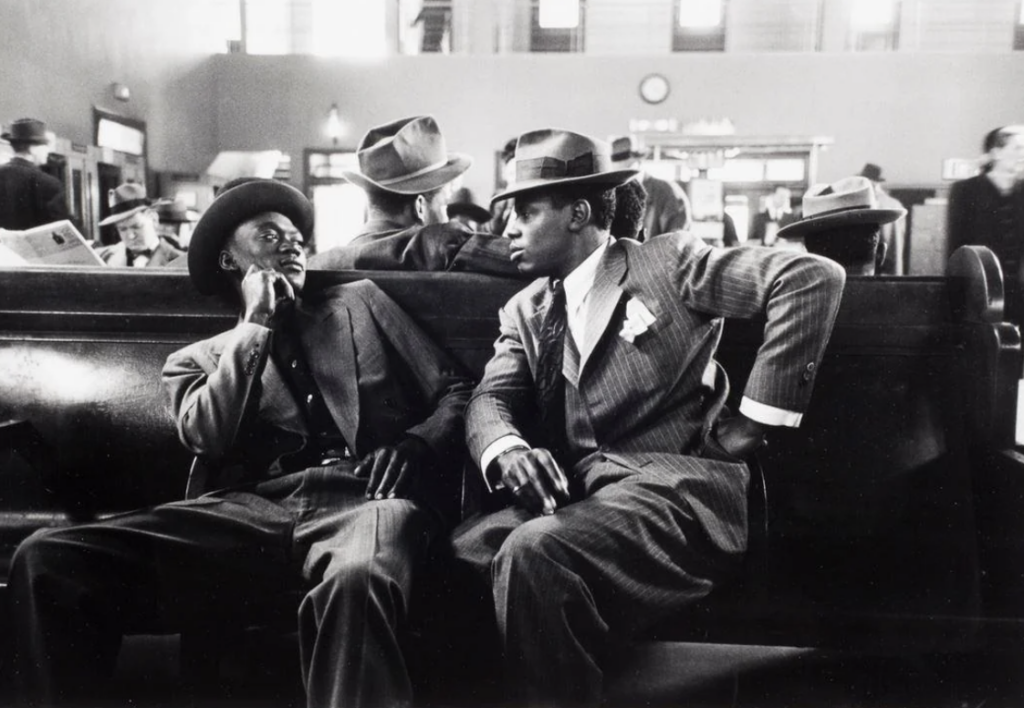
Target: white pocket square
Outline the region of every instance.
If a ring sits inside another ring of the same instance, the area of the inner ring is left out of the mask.
[[[626,316],[619,336],[631,343],[638,337],[645,333],[654,322],[656,318],[642,302],[635,298],[630,298],[626,303]]]

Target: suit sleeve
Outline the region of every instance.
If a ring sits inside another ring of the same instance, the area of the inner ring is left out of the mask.
[[[213,354],[205,341],[170,354],[162,373],[165,387],[169,394],[179,436],[184,445],[194,453],[220,459],[231,451],[248,415],[258,409],[260,378],[269,356],[271,329],[250,323],[241,323],[228,334],[226,344],[218,357]]]
[[[429,445],[439,459],[445,459],[460,452],[463,445],[465,408],[473,386],[471,379],[462,373],[460,366],[420,329],[400,307],[375,285],[366,280],[365,290],[370,308],[382,334],[397,353],[430,409],[428,416],[407,430],[405,434],[419,437]]]
[[[39,201],[38,208],[42,224],[50,223],[71,218],[67,205],[62,185],[58,180],[54,179],[42,182],[37,193]]]
[[[510,241],[505,237],[482,233],[473,233],[456,252],[449,270],[480,273],[519,278],[523,276],[510,258]]]
[[[470,453],[474,461],[479,462],[490,444],[506,436],[516,436],[526,440],[527,436],[515,422],[528,419],[536,412],[532,409],[535,400],[533,378],[517,318],[510,311],[511,303],[499,311],[500,329],[493,356],[487,363],[482,379],[471,397],[467,411],[467,439]]]
[[[747,248],[717,249],[691,243],[682,245],[675,275],[677,288],[689,307],[714,315],[730,318],[753,318],[763,314],[766,318],[763,343],[759,349],[744,393],[745,397],[766,406],[787,411],[803,412],[808,404],[814,379],[837,315],[845,282],[845,270],[835,262],[813,255],[753,247]]]

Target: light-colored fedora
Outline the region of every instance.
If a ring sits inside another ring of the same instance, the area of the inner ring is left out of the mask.
[[[430,116],[418,116],[398,120],[372,129],[365,135],[357,150],[359,171],[344,171],[343,176],[352,183],[364,189],[376,189],[399,194],[413,195],[429,192],[451,182],[468,170],[473,160],[467,155],[447,152],[446,144],[435,119]]]
[[[539,189],[576,184],[604,184],[611,188],[623,183],[637,175],[640,171],[633,169],[615,169],[609,143],[584,135],[560,129],[544,129],[525,133],[517,141],[515,153],[515,180],[506,190],[492,197],[491,203],[513,197],[522,193]]]
[[[172,203],[168,200],[152,200],[147,198],[145,188],[142,184],[128,182],[120,185],[113,189],[109,190],[108,197],[111,214],[99,222],[100,227],[117,223],[128,218],[141,211]]]
[[[870,180],[862,176],[850,176],[830,184],[813,187],[802,198],[802,219],[779,229],[778,236],[795,237],[814,231],[819,231],[845,225],[866,224],[885,224],[893,222],[906,215],[906,208],[879,208],[873,185]]]

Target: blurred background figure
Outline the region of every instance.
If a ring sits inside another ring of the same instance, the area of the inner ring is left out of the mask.
[[[100,226],[115,225],[121,242],[100,248],[98,252],[102,259],[110,266],[143,268],[165,266],[183,256],[183,251],[169,243],[158,231],[159,219],[157,209],[168,204],[166,200],[157,201],[147,198],[145,187],[135,183],[125,183],[110,191],[109,198],[111,214],[100,222]]]
[[[46,164],[50,150],[45,122],[36,119],[22,118],[12,122],[9,129],[0,134],[0,138],[10,143],[15,156],[5,165],[0,166],[0,229],[21,230],[70,218],[63,186],[58,179],[43,172],[41,166]]]
[[[643,224],[643,239],[651,238],[660,234],[689,228],[692,211],[685,191],[677,183],[654,177],[642,171],[639,180],[646,193],[646,206]],[[644,153],[637,149],[635,141],[629,136],[615,138],[612,142],[612,159],[617,169],[642,169],[640,160],[644,157]]]
[[[450,221],[460,222],[472,231],[479,232],[489,232],[492,212],[477,203],[470,189],[462,187],[455,192],[447,207],[447,214]]]
[[[981,174],[953,183],[949,195],[947,215],[948,246],[950,254],[962,245],[983,245],[991,249],[998,257],[1004,273],[1006,319],[1019,325],[1024,319],[1021,282],[1022,251],[1024,251],[1024,189],[1020,179],[1024,166],[1024,134],[1019,126],[1006,126],[989,131],[982,141]]]
[[[503,235],[512,217],[514,208],[514,200],[503,200],[492,205],[489,232],[498,235]],[[515,178],[515,166],[514,161],[517,138],[513,137],[506,142],[499,157],[502,162],[502,174],[503,184],[499,185],[496,194],[513,182]]]
[[[774,191],[764,198],[763,207],[752,217],[748,240],[753,245],[760,245],[771,246],[775,245],[779,231],[786,226],[797,221],[799,217],[792,208],[792,194],[789,188],[781,185],[775,187]]]
[[[189,208],[182,202],[177,200],[169,203],[160,203],[157,207],[158,222],[157,227],[158,234],[174,247],[183,250],[187,250],[191,237],[193,226],[198,220],[198,211]]]
[[[881,231],[881,238],[886,250],[885,258],[879,270],[880,274],[902,275],[906,273],[905,255],[906,251],[906,218],[901,218],[891,223],[883,225]],[[903,204],[885,190],[882,184],[885,180],[880,165],[866,162],[859,175],[870,180],[874,189],[879,207],[890,209],[905,209]]]
[[[780,240],[802,237],[807,252],[823,256],[837,262],[844,267],[848,275],[875,275],[885,258],[887,247],[881,237],[882,227],[904,217],[907,211],[902,207],[883,207],[879,204],[871,180],[858,175],[841,179],[834,183],[813,188],[802,199],[802,218],[780,229],[778,235]]]

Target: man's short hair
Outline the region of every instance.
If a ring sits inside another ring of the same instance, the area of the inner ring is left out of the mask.
[[[640,238],[646,210],[647,191],[638,179],[632,179],[616,188],[616,203],[614,216],[610,228],[611,235],[616,238]]]
[[[616,211],[616,189],[602,184],[570,184],[557,187],[546,188],[543,193],[550,198],[553,205],[557,208],[562,208],[580,199],[587,201],[591,209],[591,220],[594,225],[603,230],[610,230]]]
[[[386,214],[396,215],[402,213],[413,205],[420,194],[401,194],[379,189],[370,188],[365,190],[368,202],[371,207]],[[422,194],[425,199],[429,200],[444,188],[443,186],[439,188]]]
[[[804,235],[804,245],[808,252],[820,255],[830,259],[847,268],[858,268],[870,265],[874,266],[880,240],[881,225],[868,223],[848,225],[817,231],[810,231]]]

